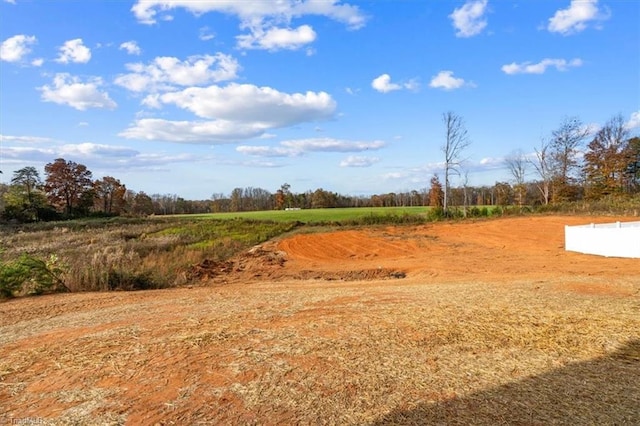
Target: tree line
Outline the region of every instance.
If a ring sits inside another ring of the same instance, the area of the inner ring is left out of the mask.
[[[92,173],[85,165],[59,158],[44,166],[45,177],[43,182],[37,169],[31,166],[25,167],[14,172],[9,185],[4,184],[0,185],[0,212],[3,219],[24,222],[58,220],[94,216],[144,216],[154,214],[182,214],[210,212],[210,200],[196,201],[186,200],[176,195],[147,194],[130,190],[118,178],[107,176],[93,181]]]
[[[43,181],[36,168],[31,166],[15,171],[9,185],[0,184],[0,210],[3,219],[24,222],[94,216],[188,214],[218,212],[234,212],[298,208],[430,206],[442,208],[445,213],[451,207],[488,206],[523,206],[556,204],[575,201],[633,197],[640,193],[640,138],[631,136],[622,116],[617,114],[594,133],[577,118],[568,117],[533,149],[532,156],[516,151],[507,156],[504,164],[509,173],[509,179],[487,186],[468,186],[468,173],[465,169],[464,151],[471,143],[463,118],[451,111],[442,115],[445,128],[444,142],[441,148],[444,158],[444,184],[438,175],[431,177],[430,186],[417,190],[360,196],[343,195],[320,188],[299,193],[294,193],[286,182],[273,192],[267,189],[250,187],[233,189],[230,194],[214,193],[209,200],[187,200],[174,194],[149,194],[130,190],[117,178],[109,176],[94,180],[91,172],[85,165],[59,158],[44,166],[45,176]],[[454,187],[451,183],[453,176],[458,176],[460,184]]]

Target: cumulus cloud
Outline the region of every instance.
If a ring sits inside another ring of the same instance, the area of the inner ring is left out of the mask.
[[[487,25],[487,21],[484,15],[487,8],[488,0],[474,0],[466,2],[461,8],[456,8],[449,16],[456,31],[456,36],[465,38],[474,36],[480,33]]]
[[[169,90],[177,86],[191,86],[231,80],[236,78],[240,67],[236,59],[229,55],[218,53],[214,55],[189,56],[186,60],[182,61],[174,57],[157,57],[149,64],[137,63],[132,63],[125,66],[131,73],[120,75],[115,79],[115,83],[134,92],[153,92],[159,90]]]
[[[180,108],[188,110],[202,118],[261,123],[268,127],[283,127],[303,122],[329,119],[334,113],[337,104],[327,92],[285,93],[269,87],[260,87],[249,84],[240,84],[232,83],[226,86],[192,87],[179,91],[166,93],[159,96],[159,101],[163,104],[172,104]]]
[[[237,1],[203,0],[199,1],[187,0],[138,0],[131,10],[140,23],[153,24],[157,22],[157,15],[175,8],[183,8],[196,15],[200,15],[211,12],[217,12],[237,16],[243,24],[265,20],[272,20],[284,22],[288,22],[293,18],[309,15],[315,15],[324,16],[345,24],[354,29],[362,27],[365,23],[366,19],[357,6],[347,4],[337,0],[316,1],[304,0],[251,0]]]
[[[183,143],[210,144],[231,143],[242,139],[246,139],[258,136],[270,127],[254,122],[237,122],[225,120],[201,121],[176,121],[154,118],[143,118],[135,121],[130,127],[119,134],[119,136],[129,139],[152,140],[158,140]]]
[[[295,50],[316,40],[316,32],[307,24],[294,29],[288,27],[292,19],[308,15],[322,16],[345,24],[351,29],[357,29],[364,26],[366,19],[357,6],[343,3],[339,0],[249,0],[237,1],[203,0],[199,1],[185,0],[139,0],[131,9],[139,22],[146,24],[154,24],[172,9],[183,8],[196,15],[214,12],[235,16],[240,20],[240,28],[250,32],[237,37],[238,47],[242,49],[262,49],[273,51],[284,49]],[[307,50],[307,54],[313,54],[313,50]]]
[[[273,51],[285,49],[286,50],[296,50],[315,41],[317,35],[310,25],[303,25],[295,29],[287,28],[278,28],[274,27],[265,29],[260,26],[253,28],[250,34],[236,36],[238,47],[242,49],[259,49]]]
[[[54,78],[52,85],[45,85],[40,88],[42,95],[42,100],[46,102],[52,102],[63,105],[67,105],[79,110],[85,110],[91,108],[99,108],[114,109],[117,105],[109,96],[107,92],[99,91],[103,83],[100,78],[92,78],[84,82],[79,78],[66,73],[57,73]]]
[[[43,65],[44,61],[44,59],[42,58],[37,58],[31,61],[31,65],[35,67],[39,67]]]
[[[473,86],[473,83],[467,83],[464,79],[455,77],[453,71],[446,70],[440,71],[437,75],[433,76],[431,80],[429,85],[431,88],[435,88],[447,90],[451,90],[458,89],[464,86]]]
[[[154,102],[159,106],[170,104],[189,111],[206,120],[190,121],[173,121],[155,118],[139,119],[119,135],[126,138],[194,143],[224,143],[261,136],[270,129],[286,127],[302,123],[327,119],[333,116],[336,106],[335,101],[326,92],[284,93],[268,87],[259,87],[247,84],[240,85],[233,83],[227,86],[193,87],[180,91],[165,93],[154,98]]]
[[[340,167],[369,167],[374,164],[381,160],[377,157],[354,156],[350,156],[340,162]]]
[[[236,148],[237,151],[247,155],[265,157],[296,157],[311,152],[361,152],[382,149],[386,144],[382,141],[355,141],[327,138],[310,138],[304,139],[288,140],[280,142],[279,146],[253,146],[243,145]]]
[[[121,50],[125,50],[128,54],[133,55],[140,55],[141,53],[141,49],[138,45],[136,41],[131,40],[131,41],[124,42],[120,44],[119,49]]]
[[[400,85],[395,83],[391,83],[391,78],[389,74],[383,74],[373,80],[371,86],[376,90],[382,93],[387,93],[391,91],[399,90],[403,87]]]
[[[392,83],[390,75],[385,73],[381,75],[374,79],[371,83],[371,87],[377,91],[383,93],[405,89],[414,91],[419,88],[419,83],[414,79],[401,83]],[[353,94],[353,90],[352,92],[351,89],[347,89],[347,93]]]
[[[37,42],[36,36],[16,35],[4,40],[0,46],[0,60],[8,62],[18,62],[31,52],[30,46]]]
[[[601,12],[598,6],[598,0],[572,0],[568,8],[558,10],[549,20],[547,28],[550,32],[556,32],[565,35],[573,34],[584,30],[589,22],[593,21],[598,22],[609,18],[609,14]]]
[[[526,62],[518,64],[514,62],[514,63],[503,65],[501,68],[503,72],[510,75],[517,74],[542,74],[550,67],[556,68],[559,71],[567,71],[569,68],[582,66],[583,63],[581,59],[577,58],[568,61],[564,59],[556,59],[546,58],[537,63]]]
[[[66,41],[59,49],[59,55],[55,62],[64,63],[87,63],[91,58],[91,52],[89,48],[84,45],[82,38],[75,39]]]
[[[639,111],[633,112],[630,117],[630,119],[626,122],[625,127],[626,129],[630,130],[638,128],[640,128],[640,109]]]

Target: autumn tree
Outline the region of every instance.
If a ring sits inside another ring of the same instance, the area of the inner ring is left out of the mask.
[[[110,176],[105,176],[103,179],[97,180],[93,183],[93,187],[95,195],[97,207],[106,214],[119,214],[124,210],[126,187],[117,179]]]
[[[311,204],[312,208],[333,208],[337,206],[337,194],[325,190],[321,188],[315,190],[312,194],[311,199]]]
[[[574,117],[565,118],[558,128],[552,132],[552,138],[550,142],[550,152],[551,168],[553,176],[552,181],[553,192],[552,197],[554,201],[572,201],[576,199],[576,190],[577,178],[575,173],[579,169],[579,159],[578,154],[584,140],[588,135],[590,131],[578,118]]]
[[[145,216],[153,214],[154,210],[153,202],[150,196],[142,191],[137,193],[133,196],[132,205],[131,209],[134,214],[141,216]]]
[[[445,125],[445,142],[441,149],[445,157],[444,166],[444,172],[445,178],[443,200],[443,208],[446,214],[448,208],[450,187],[450,179],[451,175],[460,173],[459,168],[463,160],[462,153],[470,144],[468,134],[462,117],[452,112],[443,113],[443,122]]]
[[[496,182],[494,186],[495,198],[495,204],[501,206],[507,206],[511,204],[513,199],[513,189],[508,182]]]
[[[234,188],[231,193],[230,195],[231,203],[231,208],[230,206],[231,211],[236,212],[242,211],[244,210],[243,199],[243,193],[242,188]]]
[[[588,197],[596,199],[608,194],[619,194],[624,191],[626,172],[629,162],[627,146],[629,131],[625,125],[625,120],[621,115],[617,115],[608,121],[596,134],[594,138],[588,145],[588,149],[584,156],[584,171],[586,179]]]
[[[52,163],[48,163],[45,167],[46,180],[44,188],[50,203],[67,214],[72,214],[76,208],[80,206],[86,198],[86,193],[93,188],[92,173],[84,165],[58,158]]]
[[[442,185],[439,180],[438,176],[434,175],[430,180],[429,201],[429,205],[433,207],[442,207],[444,199],[444,193]]]
[[[284,183],[276,192],[275,197],[275,203],[276,209],[281,210],[285,209],[286,207],[290,207],[289,203],[292,197],[290,190],[290,186],[288,183]]]

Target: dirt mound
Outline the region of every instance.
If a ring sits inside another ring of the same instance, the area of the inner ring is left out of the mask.
[[[188,274],[189,281],[205,285],[258,281],[300,280],[349,281],[412,278],[419,278],[427,282],[444,282],[481,279],[496,282],[538,278],[543,280],[548,274],[567,273],[587,275],[615,274],[617,269],[634,268],[637,262],[633,259],[618,259],[615,266],[605,258],[565,252],[564,247],[564,224],[611,221],[606,218],[557,217],[517,217],[495,220],[434,223],[416,226],[378,227],[298,234],[281,240],[264,243],[225,261],[206,260],[192,267]],[[574,291],[609,291],[606,283],[592,283],[588,286],[567,284],[565,288]]]

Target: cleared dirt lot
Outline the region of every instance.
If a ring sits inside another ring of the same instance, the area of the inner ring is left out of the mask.
[[[201,265],[205,283],[182,289],[129,293],[65,294],[0,302],[0,424],[27,418],[54,424],[467,424],[639,424],[640,420],[640,260],[604,258],[563,251],[564,225],[619,220],[625,218],[524,217],[461,223],[441,223],[409,227],[385,227],[302,234],[267,243],[228,263]]]

